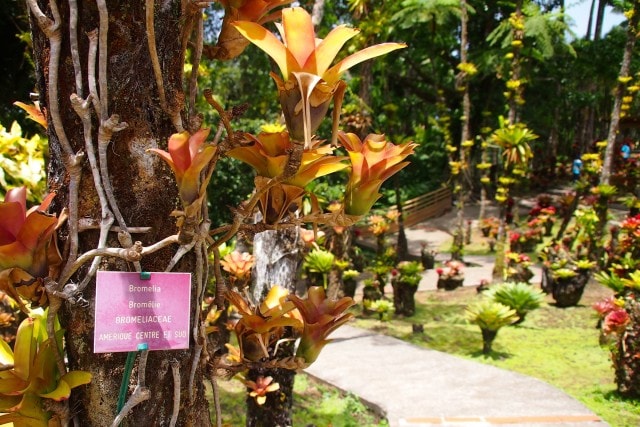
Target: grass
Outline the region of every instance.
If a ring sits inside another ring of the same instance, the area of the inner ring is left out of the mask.
[[[464,307],[478,297],[474,288],[460,288],[453,291],[429,291],[416,293],[417,312],[412,318],[395,318],[386,323],[359,315],[354,326],[371,329],[432,349],[448,353],[538,378],[557,387],[581,402],[613,427],[634,427],[640,425],[640,401],[622,398],[615,391],[614,374],[607,350],[599,346],[599,332],[596,328],[596,320],[591,304],[610,294],[607,289],[597,284],[589,284],[579,306],[561,309],[552,305],[552,299],[548,299],[549,304],[529,313],[523,324],[501,328],[493,345],[493,352],[487,356],[482,355],[482,338],[478,327],[466,323],[463,317]],[[421,324],[424,328],[424,334],[413,334],[412,324]]]
[[[322,383],[303,373],[298,373],[295,378],[292,417],[293,426],[307,426],[360,427],[387,426],[388,422],[362,403],[359,399],[351,394],[346,394],[334,388]],[[245,414],[246,410],[245,400],[247,395],[244,386],[240,381],[233,379],[229,381],[219,381],[220,394],[223,417],[223,425],[232,426],[241,426],[245,425],[246,418]],[[216,417],[212,407],[212,420]],[[209,400],[214,401],[209,390]]]

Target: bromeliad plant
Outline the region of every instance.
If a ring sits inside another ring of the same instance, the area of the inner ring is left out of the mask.
[[[450,260],[445,262],[443,266],[435,269],[438,276],[437,288],[439,289],[452,290],[463,285],[464,277],[464,263],[457,260]]]
[[[56,278],[62,260],[54,238],[54,232],[59,223],[58,218],[45,212],[55,195],[51,194],[40,205],[27,210],[26,203],[26,187],[9,190],[6,195],[4,202],[0,203],[0,289],[15,300],[24,312],[29,313],[22,297],[37,306],[44,306],[47,302],[47,296],[44,286],[44,278]]]
[[[627,217],[613,235],[612,239],[607,248],[608,261],[606,270],[595,275],[596,280],[613,290],[614,296],[594,306],[602,319],[602,334],[610,352],[615,372],[615,379],[618,390],[623,395],[638,398],[640,394],[640,364],[637,355],[640,351],[639,339],[640,335],[640,269],[640,262],[638,256],[640,252],[640,215],[632,217]]]
[[[402,162],[413,150],[416,144],[409,142],[398,145],[391,143],[382,135],[369,134],[362,142],[355,134],[339,132],[338,137],[343,146],[347,151],[352,164],[352,168],[345,196],[345,212],[349,215],[361,216],[367,213],[373,205],[381,196],[379,192],[381,186],[386,180],[406,166],[409,162]]]
[[[297,7],[282,10],[282,24],[278,26],[281,40],[262,26],[249,21],[236,21],[233,25],[244,37],[268,54],[276,63],[280,70],[282,78],[272,73],[278,89],[280,102],[288,129],[294,140],[304,141],[306,149],[310,146],[312,137],[326,114],[331,100],[334,99],[334,116],[333,120],[334,140],[346,84],[339,77],[353,66],[367,60],[407,46],[399,43],[386,43],[366,48],[347,57],[333,66],[331,65],[340,50],[347,41],[360,32],[344,25],[337,26],[323,39],[317,39],[311,17],[304,9]]]
[[[508,282],[523,282],[528,283],[534,275],[530,267],[533,265],[529,255],[516,252],[507,251],[505,255],[505,280]]]
[[[0,424],[12,423],[16,426],[63,426],[63,421],[45,408],[68,399],[73,388],[89,383],[91,379],[91,373],[80,371],[71,371],[61,375],[57,368],[58,354],[62,351],[63,333],[58,322],[55,326],[55,336],[49,337],[46,330],[46,314],[41,310],[29,313],[31,317],[24,320],[18,328],[14,348],[10,348],[4,340],[0,340],[0,364],[11,368],[0,372],[0,413]]]
[[[15,121],[8,130],[0,124],[0,197],[3,197],[10,188],[25,186],[28,190],[28,198],[30,202],[36,203],[43,198],[46,192],[46,170],[44,158],[47,154],[46,140],[37,134],[27,140],[22,134],[22,129]]]
[[[307,297],[303,298],[290,294],[284,289],[278,286],[274,286],[263,303],[258,306],[251,305],[239,294],[233,291],[227,292],[227,298],[237,309],[241,317],[234,327],[234,331],[238,339],[239,350],[235,350],[222,362],[222,366],[234,373],[252,366],[256,366],[265,361],[263,365],[291,369],[299,369],[307,366],[315,361],[323,347],[329,342],[328,335],[340,326],[346,323],[353,315],[345,311],[355,303],[351,298],[345,297],[336,301],[328,299],[322,286],[308,288]],[[300,340],[294,357],[284,357],[279,353],[280,343],[292,337]]]
[[[391,273],[392,277],[392,281],[394,302],[394,307],[396,314],[401,315],[412,316],[415,312],[415,301],[414,296],[422,279],[422,274],[423,268],[420,261],[401,261]]]
[[[221,268],[229,274],[231,287],[232,286],[239,289],[243,289],[247,284],[250,278],[252,268],[255,262],[255,257],[247,252],[241,252],[234,250],[225,256],[220,262]]]
[[[190,236],[196,233],[195,229],[202,221],[203,216],[202,207],[206,194],[206,188],[214,169],[212,163],[217,150],[216,144],[206,143],[210,130],[202,128],[192,134],[187,131],[174,134],[169,138],[168,147],[169,152],[159,149],[149,149],[149,151],[159,155],[172,169],[178,188],[183,211],[176,213],[178,217],[178,226],[181,230],[181,240],[187,243],[191,240]]]
[[[291,3],[291,0],[218,0],[225,10],[225,14],[216,46],[212,49],[208,56],[221,60],[229,60],[235,58],[241,54],[248,45],[249,41],[241,35],[236,28],[232,24],[237,21],[248,21],[262,24],[272,21],[281,15],[278,11],[272,12],[277,7]]]
[[[585,287],[590,279],[592,271],[597,264],[585,257],[575,257],[568,248],[562,244],[553,242],[541,250],[538,255],[543,262],[542,281],[542,290],[552,295],[556,302],[557,306],[562,307],[574,306],[579,302]]]
[[[372,214],[367,217],[368,229],[376,238],[376,253],[379,255],[383,253],[387,245],[386,239],[387,235],[391,230],[393,225],[396,224],[399,217],[399,212],[395,209],[391,209],[383,214]]]
[[[228,370],[286,368],[294,370],[314,362],[329,333],[350,319],[345,311],[353,302],[350,298],[328,301],[322,288],[310,288],[306,299],[274,293],[263,303],[250,303],[243,294],[227,289],[225,280],[217,280],[214,301],[217,311],[201,310],[209,270],[204,265],[212,251],[215,277],[224,279],[223,268],[245,279],[249,260],[221,258],[220,247],[240,232],[249,237],[259,232],[298,227],[306,223],[350,226],[365,215],[379,197],[381,183],[408,164],[404,159],[413,152],[414,143],[394,144],[383,135],[369,135],[363,142],[353,134],[338,134],[340,108],[346,85],[340,78],[351,66],[405,46],[398,43],[379,44],[355,53],[331,66],[340,49],[359,31],[343,26],[335,27],[324,40],[317,40],[309,14],[299,7],[282,10],[279,38],[258,24],[271,19],[270,10],[288,1],[271,0],[220,1],[225,8],[225,27],[234,31],[269,54],[275,61],[283,75],[274,76],[287,130],[266,131],[256,136],[233,131],[231,124],[242,108],[223,109],[207,90],[203,97],[219,113],[221,124],[212,141],[208,141],[209,130],[201,125],[201,115],[195,111],[200,38],[191,38],[191,28],[202,28],[201,13],[191,5],[178,13],[186,18],[181,50],[175,58],[186,57],[186,48],[195,40],[189,107],[183,108],[185,97],[175,79],[164,76],[156,46],[162,37],[154,37],[155,2],[146,2],[149,54],[160,102],[149,116],[167,125],[144,135],[145,147],[156,143],[156,136],[165,133],[168,124],[175,126],[166,148],[151,148],[172,170],[178,189],[179,208],[171,214],[177,217],[177,233],[155,230],[164,237],[145,246],[132,240],[124,217],[132,217],[128,211],[122,216],[111,184],[106,149],[115,133],[127,127],[113,111],[109,112],[108,67],[101,60],[98,72],[75,67],[77,82],[98,80],[99,91],[90,90],[92,99],[82,99],[74,93],[70,99],[84,126],[83,139],[78,125],[73,138],[64,138],[65,120],[61,117],[55,79],[60,51],[83,55],[73,46],[56,49],[61,43],[52,36],[63,17],[48,20],[37,2],[29,2],[30,11],[51,45],[49,116],[52,120],[48,130],[58,136],[60,173],[70,180],[61,185],[66,193],[61,208],[69,208],[68,240],[72,248],[60,278],[51,272],[60,260],[47,251],[55,246],[51,236],[58,220],[41,212],[27,212],[22,205],[3,205],[0,253],[27,254],[2,265],[2,284],[11,292],[15,284],[34,302],[44,304],[47,298],[41,281],[57,278],[48,299],[77,296],[92,280],[99,267],[119,268],[118,264],[97,257],[114,257],[140,270],[142,257],[161,250],[174,252],[163,268],[170,272],[187,253],[191,258],[183,264],[194,270],[191,321],[193,326],[190,383],[202,376],[202,358],[214,345],[205,337],[217,315],[229,301],[238,309],[241,318],[234,327],[240,348],[215,367]],[[220,157],[236,157],[256,169],[255,190],[246,202],[232,211],[233,221],[210,231],[205,192]],[[323,213],[316,197],[305,188],[310,181],[325,174],[349,169],[348,188],[339,211]],[[77,205],[86,188],[96,192],[102,203],[88,215],[100,225],[100,238],[95,247],[79,238],[78,214],[85,208]],[[314,135],[333,100],[334,106],[332,145],[325,145]],[[222,59],[234,56],[244,45],[227,32],[213,56]],[[92,175],[94,185],[81,183],[85,151],[92,169],[101,173]],[[108,38],[105,26],[109,20],[100,19],[99,52],[106,52]],[[119,223],[119,247],[110,247],[113,224],[106,221],[113,216]],[[285,356],[283,350],[298,333],[301,341],[294,356]],[[175,394],[172,414],[177,419],[185,398]],[[200,396],[190,401],[202,403],[202,387],[189,383],[189,391]],[[132,397],[117,416],[119,420],[137,403]],[[339,141],[349,157],[334,156],[333,148]],[[253,379],[258,398],[270,387]],[[144,367],[140,359],[138,385],[144,386]],[[100,150],[98,159],[88,153],[96,144]],[[106,5],[97,5],[102,17],[109,14]],[[312,212],[300,209],[306,196]],[[162,176],[157,164],[152,164],[153,176]],[[262,224],[253,221],[258,210],[262,215]],[[89,269],[82,268],[88,260],[96,263]],[[171,80],[171,90],[165,91],[164,84]],[[161,384],[164,379],[153,382],[153,386]],[[102,359],[92,367],[104,365]]]
[[[289,212],[289,208],[295,203],[299,206],[301,197],[304,193],[304,187],[316,178],[345,169],[348,165],[341,162],[347,158],[332,155],[334,149],[318,140],[313,141],[308,148],[301,152],[301,157],[296,170],[288,171],[291,152],[295,151],[295,142],[290,136],[288,131],[283,130],[275,132],[264,131],[256,136],[244,134],[243,144],[227,152],[229,156],[245,162],[254,168],[257,174],[256,183],[257,190],[267,189],[260,198],[259,206],[265,223],[274,224],[281,220]],[[285,176],[281,183],[269,186],[270,180],[280,176]]]

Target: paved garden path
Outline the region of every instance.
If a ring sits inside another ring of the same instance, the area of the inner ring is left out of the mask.
[[[608,425],[580,403],[563,392],[537,379],[436,351],[418,347],[395,338],[344,325],[332,335],[333,341],[327,345],[315,363],[305,371],[313,376],[357,396],[388,419],[391,427],[459,426],[469,427],[502,426],[547,427],[571,426],[578,427],[604,427]]]
[[[461,426],[468,427],[503,426],[546,427],[572,426],[577,427],[604,427],[608,425],[582,404],[556,388],[537,379],[436,351],[422,348],[391,337],[348,326],[340,327],[331,337],[335,340],[327,345],[317,360],[307,371],[312,376],[356,395],[388,419],[391,427]],[[451,229],[452,214],[428,222],[429,226],[419,225],[407,230],[410,254],[419,254],[421,243],[426,242],[435,249],[452,237],[445,231]],[[490,256],[465,256],[465,260],[474,265],[465,269],[465,286],[476,286],[483,279],[491,279],[494,258]],[[420,290],[436,289],[436,272],[430,271],[425,273],[420,284]],[[539,270],[533,280],[539,280]]]

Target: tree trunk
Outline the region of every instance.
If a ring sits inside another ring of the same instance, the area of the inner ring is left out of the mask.
[[[327,245],[327,249],[335,256],[336,260],[344,260],[348,259],[348,254],[351,238],[350,239],[351,232],[349,228],[339,229],[334,228],[334,229],[329,230],[326,236]],[[343,282],[342,275],[343,270],[337,267],[334,262],[334,264],[329,274],[326,296],[330,299],[337,300],[346,295],[345,283]]]
[[[465,147],[465,142],[471,139],[470,123],[471,106],[468,77],[463,70],[458,78],[457,85],[463,90],[462,109],[462,115],[461,142],[459,152],[460,154],[459,161],[461,165],[460,172],[457,176],[457,188],[453,190],[457,195],[456,207],[457,211],[456,218],[456,229],[454,233],[454,239],[451,256],[451,259],[458,260],[462,260],[465,241],[464,238],[464,206],[467,187],[469,171],[468,165],[469,161],[467,154],[471,151]],[[461,20],[460,60],[462,65],[467,63],[468,34],[467,27],[468,21],[467,4],[465,0],[460,0]]]
[[[514,124],[519,121],[518,109],[518,104],[517,100],[522,97],[523,89],[523,85],[520,85],[509,98],[508,103],[509,108],[508,117],[509,124]],[[519,81],[521,77],[521,49],[519,48],[514,51],[514,56],[512,60],[512,64],[510,80]],[[518,29],[513,29],[513,40],[522,42],[524,38],[524,30]],[[515,3],[515,15],[520,18],[524,17],[522,13],[523,0],[517,0]]]
[[[640,308],[637,302],[634,302],[629,311],[631,320],[628,327],[624,331],[618,341],[616,351],[612,353],[613,364],[615,371],[615,376],[618,392],[622,395],[628,398],[638,399],[640,396],[640,358],[636,357],[640,350]]]
[[[613,158],[616,152],[616,136],[618,132],[623,95],[625,91],[625,84],[620,82],[620,78],[625,78],[630,76],[630,72],[631,60],[636,41],[637,34],[636,30],[640,19],[637,15],[640,11],[636,5],[633,9],[634,13],[628,23],[627,32],[627,38],[620,68],[618,83],[616,87],[613,110],[612,110],[603,165],[600,180],[602,184],[608,185],[610,181],[610,177],[612,172]]]
[[[605,12],[605,8],[608,2],[607,0],[599,0],[595,25],[594,37],[594,41],[600,40],[602,36],[602,31]]]
[[[324,14],[325,0],[315,0],[314,3],[312,10],[312,21],[313,25],[317,28],[320,24],[322,21]]]
[[[396,207],[399,213],[398,220],[398,234],[396,246],[396,256],[398,261],[402,261],[408,259],[408,243],[405,230],[404,219],[404,215],[401,196],[399,178],[398,180],[397,175],[394,180],[394,187],[396,199]]]
[[[585,38],[587,41],[591,39],[591,35],[593,26],[595,7],[596,0],[592,0],[591,2],[590,11],[589,15],[587,28],[585,36]]]
[[[74,160],[81,160],[82,178],[79,183],[77,218],[72,216],[58,235],[69,256],[69,242],[79,217],[90,228],[79,232],[78,255],[96,247],[99,233],[96,229],[103,215],[88,163],[73,153],[86,152],[85,139],[94,138],[88,143],[96,150],[97,123],[93,115],[93,131],[86,133],[70,102],[72,93],[86,98],[92,77],[98,78],[102,124],[112,114],[119,114],[119,121],[129,123],[125,130],[113,134],[112,143],[106,151],[114,196],[128,227],[148,227],[150,231],[132,236],[146,247],[176,232],[176,220],[169,214],[177,208],[177,191],[171,172],[158,157],[146,152],[148,148],[166,147],[167,138],[176,131],[169,116],[158,103],[158,92],[147,46],[144,2],[78,2],[77,38],[77,48],[70,44],[70,2],[59,2],[60,16],[56,17],[45,2],[41,2],[42,11],[59,25],[60,32],[48,37],[38,23],[33,11],[39,9],[33,0],[31,20],[34,57],[40,99],[49,113],[50,162],[48,179],[50,190],[57,192],[55,209],[59,212],[74,202],[72,187],[78,181],[71,175],[80,169],[73,165]],[[92,382],[72,394],[71,407],[80,425],[103,426],[111,424],[116,414],[116,403],[126,357],[123,353],[94,354],[92,349],[95,299],[95,281],[91,280],[81,295],[90,303],[86,306],[67,304],[59,314],[64,328],[69,368],[91,372]],[[202,378],[206,360],[203,356],[195,367],[195,383],[189,384],[195,345],[192,336],[189,350],[153,351],[149,353],[147,384],[151,398],[135,407],[126,420],[126,425],[168,425],[173,414],[174,397],[180,408],[176,425],[211,426]],[[167,98],[175,101],[175,111],[181,110],[183,60],[180,43],[184,16],[177,1],[155,11],[157,52],[163,66],[164,87]],[[104,65],[108,75],[86,77],[95,64],[88,64],[89,41],[86,34],[100,27],[102,41],[99,46],[98,63]],[[174,245],[142,258],[140,267],[145,271],[164,271],[178,246]],[[134,271],[134,265],[104,257],[100,269],[115,271]],[[180,396],[175,396],[171,362],[177,360],[180,370]],[[195,256],[187,255],[173,271],[194,271]],[[77,284],[86,276],[88,267],[86,263],[70,281]],[[115,233],[108,233],[107,247],[120,247]],[[191,296],[191,307],[199,306],[195,286]],[[72,52],[78,54],[78,69],[74,74]],[[135,369],[128,391],[135,385]],[[102,5],[104,12],[101,20],[98,10]],[[197,320],[191,312],[191,325]],[[61,53],[56,62],[56,51]]]
[[[279,230],[270,230],[256,234],[254,238],[254,249],[255,263],[252,275],[252,288],[251,295],[255,303],[259,305],[273,285],[278,285],[295,294],[299,267],[301,262],[301,252],[299,235],[296,228]],[[262,405],[256,404],[253,398],[247,397],[247,417],[246,426],[251,427],[283,427],[292,425],[291,414],[293,399],[293,385],[296,371],[276,368],[272,369],[260,368],[248,370],[247,378],[255,381],[258,376],[271,377],[281,386],[276,392],[268,393],[266,402]],[[280,345],[278,352],[279,357],[294,356],[294,351],[293,345]]]
[[[484,355],[489,355],[492,351],[492,345],[496,337],[498,332],[497,330],[481,329],[483,341],[483,349],[482,351]]]

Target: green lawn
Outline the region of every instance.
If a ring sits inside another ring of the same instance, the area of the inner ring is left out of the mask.
[[[474,288],[465,288],[452,291],[429,291],[416,294],[417,310],[413,318],[397,319],[385,323],[358,315],[355,326],[371,329],[426,347],[539,378],[563,390],[580,401],[614,427],[636,427],[640,425],[640,402],[619,397],[615,392],[614,375],[609,358],[609,353],[599,345],[599,333],[591,304],[611,292],[597,284],[589,284],[579,307],[560,309],[550,304],[530,313],[522,324],[501,329],[493,346],[493,353],[488,356],[482,355],[482,341],[479,327],[465,323],[463,317],[464,307],[478,296]],[[411,327],[415,323],[424,325],[424,334],[414,334]]]
[[[341,427],[367,427],[388,426],[387,421],[360,402],[358,398],[352,395],[343,393],[304,374],[296,374],[294,388],[294,399],[292,415],[294,426],[315,426],[322,427],[326,426]],[[246,393],[244,385],[236,379],[228,381],[219,381],[223,419],[223,426],[245,426],[245,403]],[[212,406],[212,419],[215,419],[214,410]],[[214,401],[209,390],[209,400]]]

